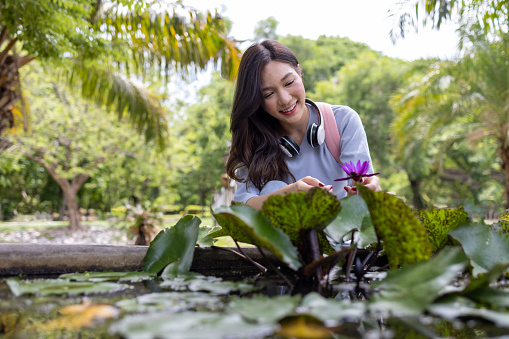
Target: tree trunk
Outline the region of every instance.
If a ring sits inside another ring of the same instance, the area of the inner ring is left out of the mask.
[[[70,192],[63,191],[66,197],[68,210],[69,214],[69,220],[70,224],[69,226],[72,231],[81,231],[86,229],[81,223],[81,216],[78,205],[77,200],[77,190],[75,193],[71,187]]]
[[[505,202],[505,209],[509,209],[509,148],[505,147],[501,147],[499,151],[500,151],[500,155],[502,162],[501,166],[504,174],[505,180],[504,186],[505,190],[505,196],[504,194]]]
[[[410,183],[411,188],[413,197],[412,199],[413,205],[415,209],[419,210],[424,208],[424,203],[422,197],[420,193],[420,179],[411,179],[407,172],[408,179]]]

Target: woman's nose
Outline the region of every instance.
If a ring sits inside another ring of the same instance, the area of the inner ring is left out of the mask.
[[[284,90],[282,90],[279,96],[280,104],[285,105],[290,103],[292,97],[288,91]]]

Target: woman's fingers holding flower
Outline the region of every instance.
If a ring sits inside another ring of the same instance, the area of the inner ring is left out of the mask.
[[[362,180],[361,184],[365,186],[367,188],[373,191],[378,192],[382,191],[382,190],[379,184],[380,183],[380,179],[376,176],[372,176],[368,177],[363,177]],[[354,184],[357,183],[355,180],[352,180]]]

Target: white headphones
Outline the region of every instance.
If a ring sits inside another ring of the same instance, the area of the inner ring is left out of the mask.
[[[309,127],[306,134],[308,142],[312,148],[317,147],[324,143],[325,137],[325,131],[323,125],[323,117],[321,111],[315,103],[309,99],[305,99],[305,103],[313,107],[316,111],[318,115],[318,126],[314,123]],[[280,146],[283,152],[289,157],[293,157],[299,155],[300,148],[296,142],[287,136],[280,137]]]

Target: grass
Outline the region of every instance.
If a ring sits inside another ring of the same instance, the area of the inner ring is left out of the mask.
[[[6,222],[0,222],[0,232],[9,232],[18,230],[37,229],[42,229],[40,230],[64,227],[69,227],[69,221],[25,221],[21,222],[13,221],[8,221]],[[125,227],[125,223],[106,220],[98,220],[94,221],[82,221],[82,224],[88,226],[98,226],[103,228],[118,227]],[[182,215],[177,214],[175,215],[165,215],[163,221],[163,228],[169,228],[175,225],[182,216]],[[231,237],[219,237],[214,244],[215,246],[226,247],[237,247]],[[210,216],[204,216],[196,215],[201,221],[200,226],[214,226],[214,219]],[[249,245],[241,244],[245,247]],[[124,224],[124,226],[120,225]]]
[[[6,232],[18,230],[35,229],[47,229],[65,227],[69,226],[69,221],[40,221],[18,222],[8,222],[0,222],[0,232]],[[104,220],[98,220],[96,221],[82,221],[83,224],[87,226],[97,226],[106,228],[112,226],[111,222]]]

